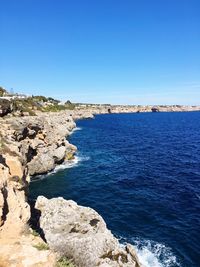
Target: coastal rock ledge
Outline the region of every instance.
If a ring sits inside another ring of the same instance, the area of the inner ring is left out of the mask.
[[[35,207],[41,212],[40,221],[40,226],[44,233],[47,242],[51,249],[63,256],[70,258],[72,258],[77,267],[97,267],[95,266],[104,267],[142,267],[137,258],[134,248],[129,244],[122,247],[117,240],[107,228],[105,223],[101,216],[97,212],[90,208],[77,205],[73,200],[66,200],[61,197],[58,198],[48,199],[42,196],[38,196]]]

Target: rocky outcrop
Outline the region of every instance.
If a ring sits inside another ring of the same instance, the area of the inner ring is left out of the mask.
[[[47,198],[40,196],[36,202],[36,208],[41,211],[40,226],[44,232],[45,238],[51,249],[52,249],[60,254],[73,259],[75,263],[78,267],[92,267],[99,266],[104,267],[108,266],[113,267],[137,267],[141,266],[139,263],[133,247],[130,244],[124,247],[120,246],[118,241],[107,228],[105,223],[101,216],[97,212],[90,208],[79,206],[72,200],[65,200],[62,198],[55,198],[48,200]]]
[[[30,208],[27,202],[27,190],[29,179],[27,168],[23,166],[20,159],[16,154],[12,155],[12,151],[6,150],[6,153],[0,155],[0,266],[5,267],[45,267],[55,267],[56,255],[51,250],[40,251],[36,248],[40,248],[43,241],[40,237],[33,236],[27,223],[30,218]]]
[[[9,142],[9,146],[19,155],[22,161],[23,166],[27,166],[29,174],[33,176],[34,175],[46,173],[54,169],[56,165],[62,163],[66,159],[68,154],[73,155],[76,151],[76,147],[70,144],[66,139],[66,138],[75,126],[74,120],[70,114],[64,113],[52,113],[50,117],[48,114],[41,114],[37,116],[29,117],[19,117],[14,119],[12,118],[8,119],[3,123],[7,125],[1,131],[2,136]]]
[[[75,112],[72,114],[71,112],[47,113],[41,113],[37,116],[27,117],[21,117],[2,119],[0,121],[1,126],[0,131],[0,226],[4,225],[0,230],[1,233],[3,229],[8,229],[11,224],[15,221],[15,228],[11,227],[19,232],[22,230],[19,228],[24,226],[30,217],[29,206],[26,201],[26,193],[30,180],[29,176],[39,174],[46,173],[52,170],[59,164],[72,160],[76,151],[76,147],[68,142],[66,138],[76,125],[73,118],[90,117],[94,116],[88,112]]]

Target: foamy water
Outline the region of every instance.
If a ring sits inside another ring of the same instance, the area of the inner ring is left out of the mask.
[[[69,135],[71,135],[75,132],[77,131],[81,131],[83,129],[80,127],[75,127],[70,133]]]
[[[73,168],[79,166],[80,163],[86,161],[87,161],[91,158],[86,156],[85,156],[78,153],[74,157],[74,159],[67,161],[61,164],[56,166],[55,169],[46,174],[36,175],[32,181],[33,182],[39,180],[44,179],[52,175],[56,174],[56,173],[65,169]]]
[[[137,238],[132,238],[128,239],[123,237],[118,237],[119,242],[124,246],[128,243],[132,244],[137,254],[140,264],[142,264],[142,267],[181,267],[181,266],[178,262],[178,261],[171,248],[166,246],[163,244],[156,242],[152,240],[148,240]]]
[[[163,244],[157,243],[153,241],[149,240],[145,240],[135,239],[137,240],[133,240],[133,243],[139,259],[140,263],[144,265],[146,267],[171,267],[180,266],[178,262],[177,261],[176,257],[173,253],[171,249],[172,248],[167,247]]]

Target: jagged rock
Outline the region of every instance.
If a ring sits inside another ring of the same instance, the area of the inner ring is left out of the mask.
[[[40,226],[44,232],[46,240],[50,247],[52,249],[59,253],[73,259],[75,263],[78,267],[86,267],[104,266],[117,267],[121,266],[126,267],[139,267],[140,265],[135,253],[133,253],[134,249],[129,244],[129,247],[122,248],[117,240],[107,228],[105,223],[101,216],[97,212],[90,208],[79,206],[72,200],[66,200],[61,197],[48,200],[46,197],[39,196],[36,202],[36,209],[41,210]]]

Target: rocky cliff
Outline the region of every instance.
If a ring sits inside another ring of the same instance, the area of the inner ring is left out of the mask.
[[[44,197],[39,196],[37,200],[36,207],[41,212],[40,225],[44,232],[47,241],[51,249],[52,249],[60,254],[74,259],[75,266],[86,267],[110,267],[141,267],[133,247],[129,244],[124,247],[120,246],[118,241],[107,228],[105,223],[101,216],[91,208],[79,206],[72,200],[65,200],[61,197],[48,200]]]
[[[0,130],[0,266],[56,266],[56,259],[64,255],[73,259],[77,266],[83,267],[96,266],[139,266],[137,258],[132,247],[121,248],[118,242],[108,230],[102,218],[94,211],[88,208],[80,207],[72,201],[60,200],[61,199],[48,200],[41,198],[37,201],[37,207],[41,212],[40,226],[44,233],[47,244],[38,236],[35,236],[33,231],[28,224],[31,214],[29,205],[27,201],[28,187],[30,180],[30,176],[46,173],[54,169],[56,165],[72,160],[76,151],[76,147],[68,142],[66,138],[75,126],[74,120],[82,118],[92,118],[93,116],[91,112],[87,110],[78,110],[74,111],[65,111],[57,113],[40,113],[36,116],[15,117],[5,118],[0,120],[1,127]],[[60,221],[60,228],[65,227],[62,233],[58,231],[58,224],[53,224],[53,222],[59,219]],[[62,235],[68,238],[69,243],[60,238]],[[61,215],[57,217],[59,209]]]

